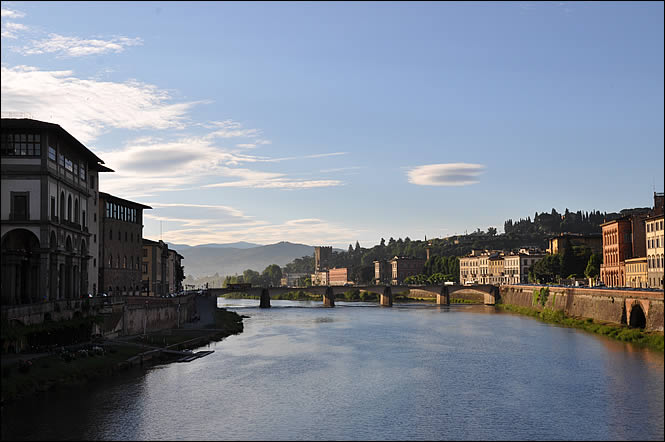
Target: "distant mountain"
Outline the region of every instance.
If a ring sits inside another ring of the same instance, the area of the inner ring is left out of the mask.
[[[251,243],[243,241],[238,242],[230,243],[225,243],[221,244],[217,243],[203,244],[195,246],[191,246],[183,244],[168,244],[169,248],[179,251],[182,249],[198,247],[226,248],[246,249],[251,248],[264,246],[261,244]]]
[[[251,243],[239,242],[237,247],[231,247],[225,244],[218,244],[191,246],[173,244],[168,246],[179,252],[184,258],[183,263],[185,274],[196,278],[213,275],[217,272],[220,276],[227,275],[241,274],[245,269],[251,269],[261,272],[270,264],[276,264],[283,266],[297,258],[305,256],[312,256],[314,252],[314,247],[302,244],[296,244],[288,242],[282,242],[264,246],[257,245],[250,248],[245,246]]]

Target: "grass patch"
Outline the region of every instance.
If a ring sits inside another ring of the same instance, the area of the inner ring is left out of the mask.
[[[560,310],[554,310],[547,308],[541,311],[525,307],[516,306],[508,304],[498,304],[496,307],[506,311],[517,313],[537,318],[546,322],[579,329],[609,337],[620,341],[632,343],[655,350],[663,352],[665,347],[663,334],[655,332],[648,332],[641,329],[632,328],[622,325],[607,324],[595,322],[591,318],[581,319],[566,316],[564,312]]]

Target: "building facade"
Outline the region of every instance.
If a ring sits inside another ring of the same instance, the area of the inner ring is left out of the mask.
[[[306,277],[308,273],[284,273],[281,281],[281,285],[288,287],[298,287],[302,285],[301,283],[304,277]]]
[[[13,305],[85,296],[97,283],[95,273],[91,273],[90,261],[96,259],[91,253],[91,241],[95,241],[96,227],[87,223],[96,202],[90,181],[91,171],[96,180],[97,172],[110,171],[96,155],[59,125],[30,119],[3,119],[0,137],[1,176],[0,229],[2,261],[1,268],[1,298],[4,305]]]
[[[656,216],[650,217],[645,220],[646,239],[647,281],[648,287],[663,289],[664,287],[663,281],[665,269],[663,263],[665,247],[664,240],[664,216],[661,214]]]
[[[639,257],[625,260],[626,287],[639,288],[644,288],[648,287],[647,280],[647,257]]]
[[[312,285],[321,286],[327,286],[328,284],[328,272],[329,271],[326,270],[322,271],[316,271],[315,273],[311,274],[311,279]]]
[[[374,263],[374,282],[377,284],[389,284],[392,277],[392,268],[389,262],[384,260],[375,260]]]
[[[391,283],[394,285],[401,284],[407,277],[422,274],[426,260],[421,258],[401,257],[396,256],[390,261],[391,269]]]
[[[99,233],[100,252],[98,257],[99,261],[99,287],[102,292],[116,296],[139,296],[142,289],[142,271],[141,267],[143,248],[142,234],[143,226],[143,220],[142,211],[151,207],[114,196],[100,191],[99,196],[99,217],[101,221]]]
[[[183,256],[173,249],[168,249],[168,254],[167,277],[168,282],[167,293],[180,293],[183,289],[182,281],[184,280],[184,270],[182,264]]]
[[[587,234],[587,235],[572,233],[562,233],[564,234],[549,238],[549,246],[546,252],[552,254],[563,253],[566,247],[571,246],[585,246],[591,249],[593,253],[602,254],[602,234]]]
[[[600,275],[601,281],[606,285],[610,287],[625,286],[625,260],[632,257],[631,223],[629,218],[622,218],[601,224],[603,243],[603,263],[601,264]]]
[[[504,283],[504,258],[502,254],[499,254],[488,257],[489,284],[500,285]]]
[[[142,294],[149,296],[165,296],[169,294],[168,279],[167,273],[169,253],[168,247],[162,240],[154,241],[144,238],[142,238]]]
[[[328,279],[329,285],[334,286],[332,285],[342,286],[347,284],[351,284],[348,279],[348,268],[331,268],[328,272]]]
[[[316,246],[314,254],[315,256],[315,272],[325,271],[330,267],[332,255],[332,246]]]

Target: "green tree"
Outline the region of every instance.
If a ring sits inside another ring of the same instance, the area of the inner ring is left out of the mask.
[[[536,262],[529,270],[529,281],[537,283],[549,283],[556,282],[560,276],[561,272],[560,258],[558,254],[556,255],[548,255],[544,258]]]
[[[272,286],[280,286],[282,276],[282,272],[280,266],[276,264],[271,264],[265,268],[262,274],[263,279],[265,284]]]
[[[251,269],[248,269],[243,272],[243,281],[246,283],[250,283],[253,285],[261,285],[262,280],[261,277],[260,273]]]
[[[487,231],[488,235],[493,236],[495,236],[497,233],[497,229],[494,227],[488,227]]]
[[[590,280],[589,283],[590,287],[592,284],[592,280],[598,278],[600,271],[600,266],[602,262],[602,255],[597,254],[593,253],[589,258],[584,274]]]

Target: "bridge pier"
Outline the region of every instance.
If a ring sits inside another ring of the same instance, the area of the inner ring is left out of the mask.
[[[392,293],[391,290],[390,286],[385,286],[383,294],[380,295],[380,304],[381,306],[392,307],[393,303]]]
[[[443,286],[445,287],[442,287],[441,293],[437,294],[437,305],[450,305],[450,297],[447,286]]]
[[[259,307],[262,308],[269,308],[271,307],[270,300],[270,296],[269,289],[264,287],[261,291],[260,303]]]
[[[326,288],[326,292],[323,296],[323,302],[324,306],[329,307],[333,307],[335,306],[334,299],[334,293],[333,289],[330,286]]]

